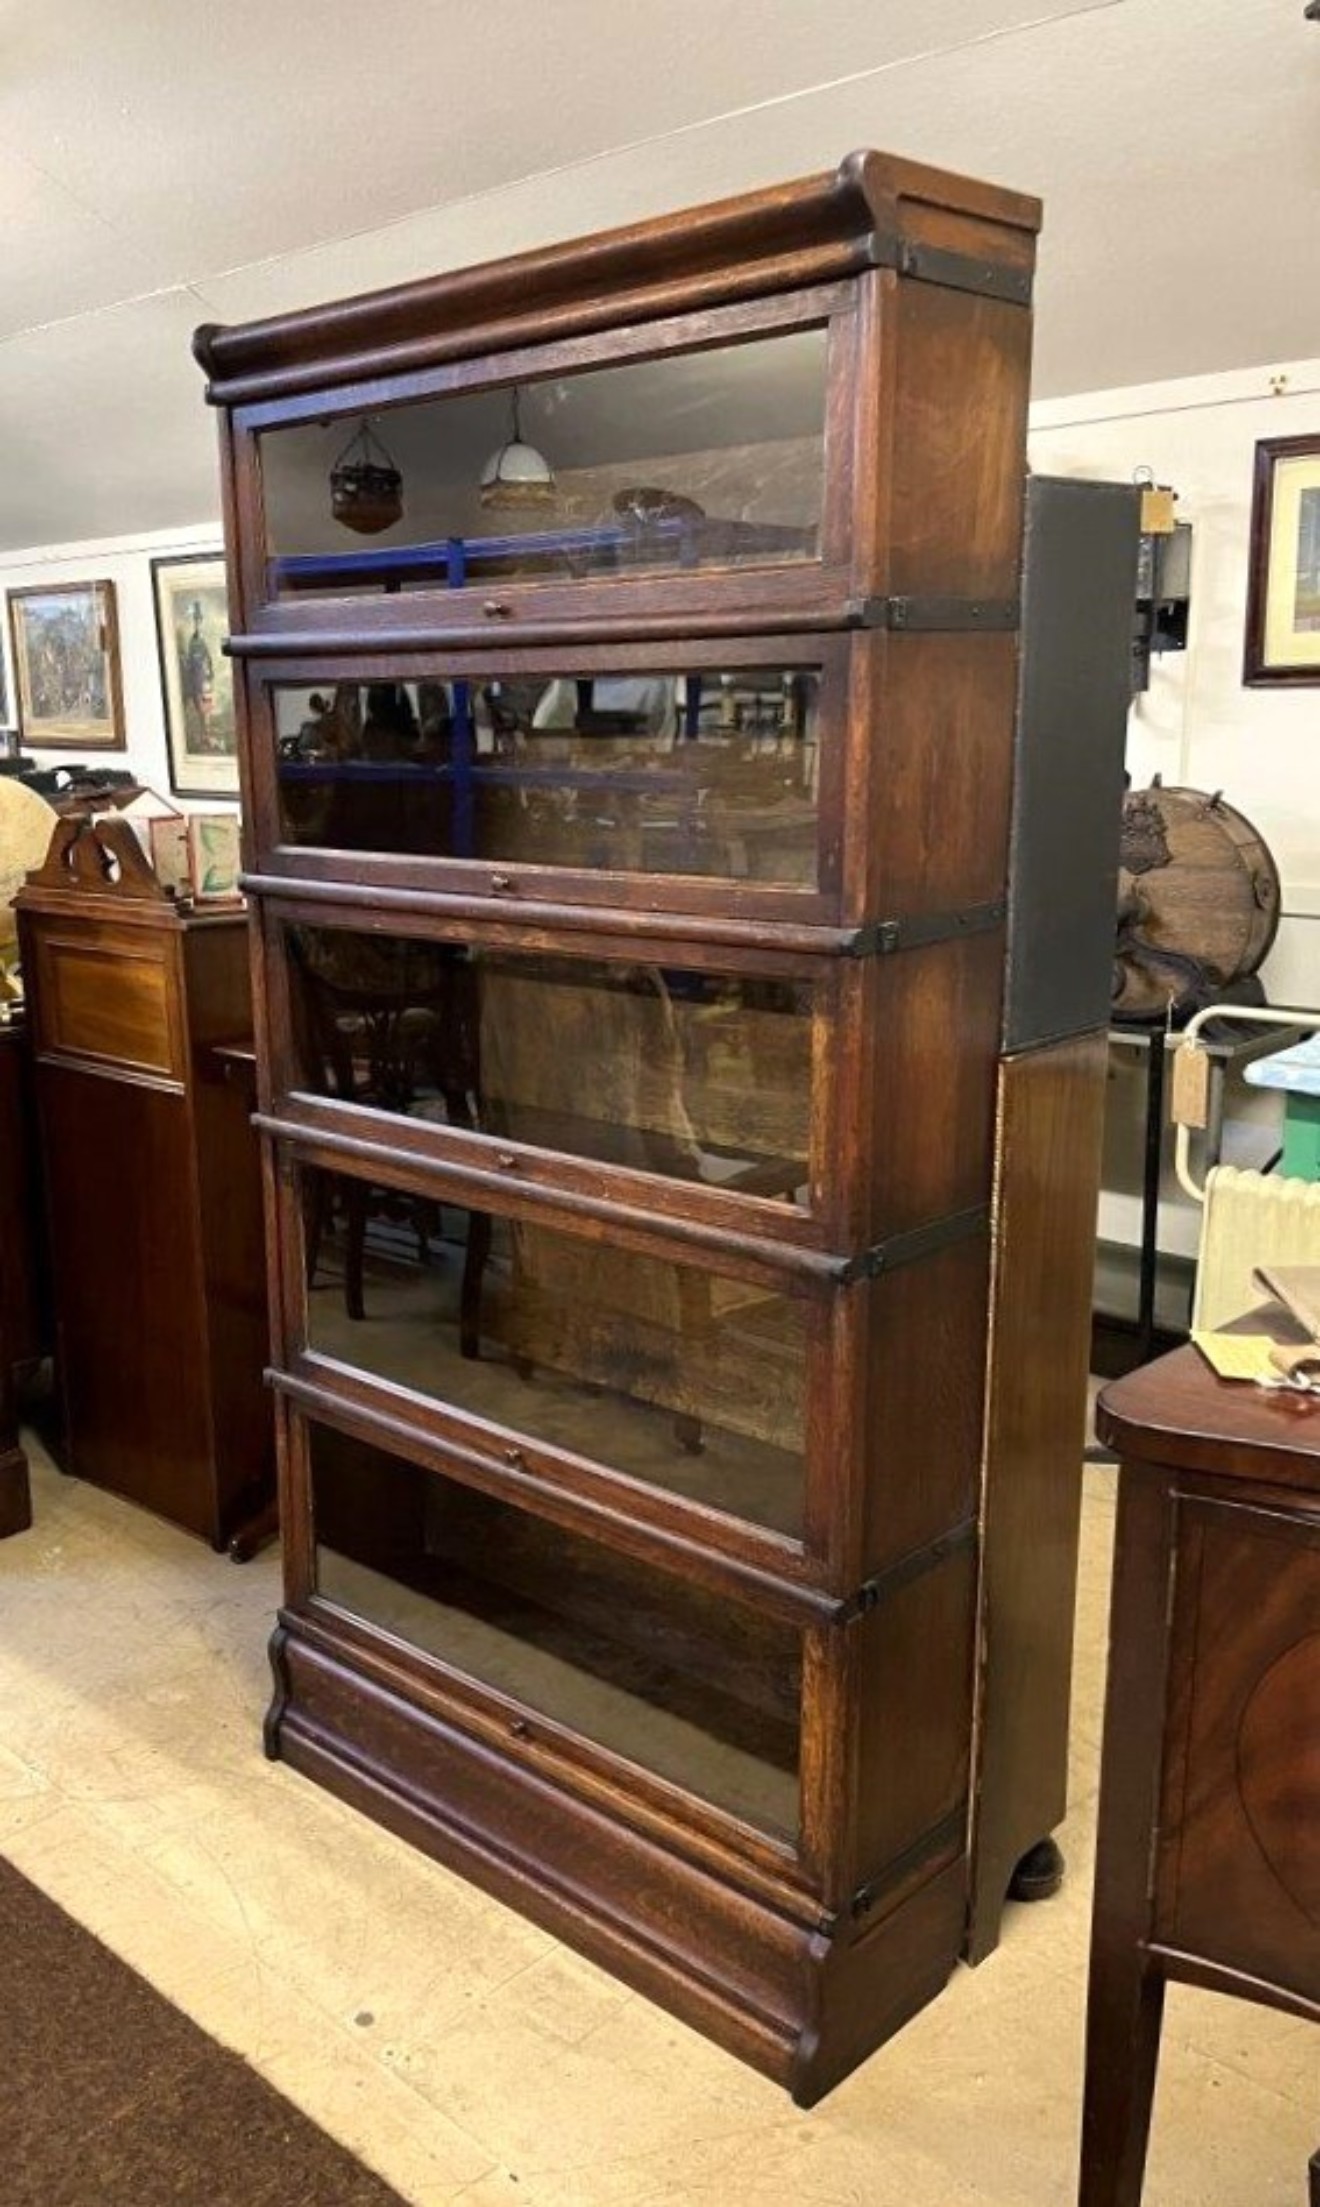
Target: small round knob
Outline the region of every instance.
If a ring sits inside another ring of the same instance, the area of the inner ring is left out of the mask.
[[[491,887],[493,891],[500,892],[511,891],[514,885],[512,876],[504,873],[494,873],[491,878]]]
[[[498,1151],[497,1156],[497,1162],[501,1168],[508,1170],[516,1169],[518,1164],[517,1154],[506,1151]]]
[[[482,611],[487,618],[499,618],[508,617],[512,610],[508,601],[491,598],[484,601]]]
[[[526,1739],[530,1734],[530,1727],[526,1720],[519,1718],[511,1720],[510,1727],[511,1736],[518,1739]]]
[[[504,1449],[504,1459],[509,1466],[518,1469],[526,1468],[526,1457],[520,1446],[510,1445]]]

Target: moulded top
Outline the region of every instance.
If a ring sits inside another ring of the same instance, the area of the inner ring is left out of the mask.
[[[209,376],[207,396],[215,404],[249,403],[387,373],[400,373],[481,352],[837,278],[877,265],[900,265],[904,246],[983,256],[1018,275],[1028,288],[1041,205],[1033,198],[872,150],[847,155],[837,170],[561,244],[291,314],[234,326],[204,325],[194,335],[194,353]]]

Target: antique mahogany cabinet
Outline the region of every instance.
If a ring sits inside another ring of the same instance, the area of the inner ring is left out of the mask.
[[[223,1548],[259,1508],[273,1481],[273,1430],[263,1379],[265,1336],[260,1175],[248,1082],[231,1078],[229,1047],[251,1039],[251,1005],[245,919],[241,908],[182,910],[164,894],[127,821],[86,815],[58,822],[49,856],[20,892],[17,902],[54,1287],[55,1357],[64,1428],[61,1462],[68,1472],[125,1496]]]
[[[1066,1531],[1040,1544],[1004,1447],[1021,1444],[1032,1478],[1077,1479],[1100,1060],[1073,1038],[1022,1098],[996,1180],[1035,201],[868,152],[805,182],[280,320],[197,334],[221,441],[257,990],[286,1568],[268,1748],[544,1923],[811,2102],[939,1990],[966,1944],[990,1946],[1012,1866],[1060,1813],[1072,1562]],[[1001,1357],[1026,1356],[1037,1293],[1058,1358],[1041,1400],[1000,1390],[998,1438],[984,1439],[994,1203]],[[990,1493],[1005,1510],[993,1620],[1018,1651],[1007,1697],[982,1625]],[[982,1737],[1010,1776],[982,1787]],[[1020,1176],[1031,1221],[1006,1234]],[[376,457],[349,457],[366,419]]]
[[[1314,1398],[1219,1380],[1190,1345],[1133,1373],[1101,1395],[1097,1428],[1121,1458],[1089,1987],[1080,2207],[1140,2207],[1167,1983],[1193,1984],[1320,2024],[1320,1407]],[[1320,2153],[1311,2160],[1310,2199],[1320,2190]]]

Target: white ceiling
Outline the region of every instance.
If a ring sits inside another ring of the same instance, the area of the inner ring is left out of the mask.
[[[1037,392],[1046,395],[1320,354],[1320,27],[1303,21],[1303,0],[782,0],[285,0],[116,0],[0,0],[0,550],[194,523],[217,511],[212,425],[188,343],[197,321],[244,319],[435,271],[832,165],[852,146],[872,144],[1043,194],[1047,208],[1038,297]]]

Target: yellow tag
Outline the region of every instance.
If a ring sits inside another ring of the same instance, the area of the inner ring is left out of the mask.
[[[1142,534],[1159,534],[1172,533],[1175,528],[1175,512],[1176,494],[1171,488],[1152,485],[1144,485],[1142,491],[1140,530]]]
[[[1220,1378],[1235,1380],[1278,1383],[1280,1375],[1273,1361],[1274,1344],[1268,1336],[1237,1335],[1220,1332],[1193,1330],[1192,1341]]]
[[[1177,1124],[1190,1129],[1205,1129],[1209,1122],[1210,1082],[1210,1060],[1208,1052],[1193,1041],[1180,1044],[1173,1058],[1171,1094],[1171,1115]]]

